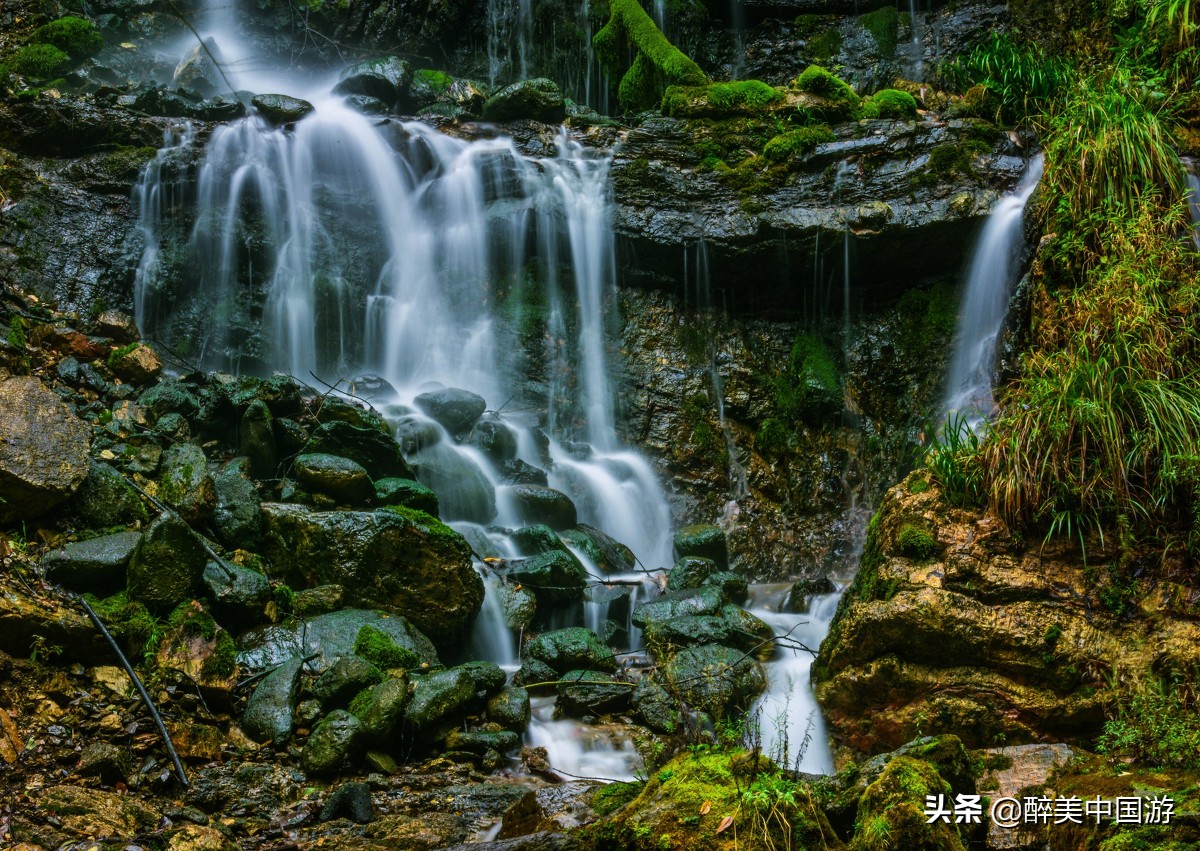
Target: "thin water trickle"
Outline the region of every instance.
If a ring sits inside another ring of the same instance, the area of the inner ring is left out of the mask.
[[[1185,167],[1187,184],[1187,198],[1193,226],[1192,231],[1193,240],[1197,248],[1200,249],[1200,177],[1197,173],[1197,164],[1195,160],[1185,157],[1182,161]]]
[[[949,374],[944,411],[962,416],[965,425],[975,428],[994,412],[993,383],[997,346],[1007,313],[1012,291],[1020,271],[1019,265],[1025,248],[1023,216],[1025,207],[1041,178],[1043,159],[1040,153],[1030,161],[1016,189],[1001,199],[985,224],[975,248],[969,268]]]

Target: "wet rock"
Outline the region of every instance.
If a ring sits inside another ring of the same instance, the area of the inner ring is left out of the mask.
[[[151,347],[143,344],[139,344],[117,357],[111,359],[109,366],[116,375],[125,380],[137,384],[144,384],[154,379],[162,371],[163,365],[161,360]]]
[[[458,720],[475,698],[476,691],[473,679],[465,670],[453,668],[445,671],[414,678],[413,697],[406,714],[406,721],[420,732],[418,742],[423,739],[425,733],[433,732],[446,725],[452,725]]]
[[[543,662],[559,675],[575,669],[585,669],[612,672],[616,670],[616,662],[611,651],[592,631],[582,627],[574,627],[541,634],[526,644],[525,658]]]
[[[440,96],[441,101],[459,108],[467,115],[477,118],[482,112],[483,106],[489,95],[489,89],[484,84],[470,80],[455,80]]]
[[[314,111],[313,105],[307,101],[286,95],[278,94],[263,94],[254,96],[251,100],[252,105],[270,124],[281,125],[293,123],[302,119]]]
[[[521,631],[527,629],[532,625],[537,614],[538,606],[536,597],[524,587],[506,582],[498,586],[496,590],[499,598],[505,626],[513,631]]]
[[[0,446],[0,524],[19,519],[32,519],[59,505],[74,494],[89,473],[90,430],[61,399],[34,377],[12,377],[0,382],[0,432],[4,437]]]
[[[139,404],[154,421],[170,413],[178,414],[189,420],[198,416],[201,404],[192,387],[178,380],[166,379],[144,391],[139,398]]]
[[[1062,743],[1048,744],[1041,743],[986,749],[984,761],[1005,766],[986,772],[977,789],[994,800],[1001,797],[1021,797],[1043,791],[1079,753],[1073,748]],[[1037,847],[1045,843],[1045,825],[1023,824],[1014,829],[1006,829],[990,819],[988,825],[987,844],[989,848],[1002,849]],[[958,789],[953,780],[939,769],[939,773],[953,788]]]
[[[291,736],[302,665],[302,658],[296,657],[285,662],[268,674],[256,687],[251,695],[242,718],[242,727],[249,736],[259,742],[271,741],[276,745],[283,745]]]
[[[514,83],[501,89],[491,96],[483,105],[483,120],[498,122],[508,122],[520,119],[530,119],[544,123],[557,123],[565,119],[565,103],[561,89],[551,79],[539,78]]]
[[[213,530],[222,544],[234,548],[254,548],[258,543],[262,528],[261,500],[253,483],[247,474],[249,465],[248,460],[243,458],[230,461],[213,474],[216,503],[212,521]]]
[[[555,551],[567,551],[563,543],[553,529],[544,524],[537,524],[522,527],[512,532],[510,539],[516,546],[521,555],[528,556],[538,555]]]
[[[445,851],[584,851],[586,845],[579,839],[569,834],[546,831],[539,831],[527,835],[484,843],[472,843],[448,847]]]
[[[556,605],[581,600],[587,580],[587,574],[581,563],[571,554],[562,550],[555,550],[523,559],[508,561],[498,570],[509,580],[520,584],[531,591],[537,599],[539,608],[550,612]]]
[[[165,513],[154,520],[144,532],[140,546],[133,556],[127,571],[127,588],[131,599],[141,602],[153,612],[166,613],[183,601],[191,599],[201,586],[200,581],[209,557],[203,546],[188,525],[173,515]]]
[[[628,547],[597,528],[586,524],[579,524],[560,533],[563,540],[586,553],[601,571],[607,574],[619,574],[631,572],[636,568],[637,562],[635,556]]]
[[[110,785],[124,781],[132,775],[132,756],[127,749],[107,742],[95,742],[84,747],[80,755],[79,772],[83,777],[98,777],[103,784]]]
[[[977,769],[970,754],[957,736],[949,735],[922,737],[909,742],[892,752],[875,756],[861,764],[857,784],[864,788],[881,776],[889,762],[897,756],[907,756],[931,764],[956,793],[971,794],[976,791],[976,779]],[[1029,754],[1049,752],[1058,756],[1067,755],[1060,764],[1064,764],[1074,751],[1065,745],[1050,746],[1024,746],[991,750],[1009,756],[1006,751],[1018,751]],[[1047,773],[1042,778],[1043,784],[1056,764],[1053,759],[1047,765]]]
[[[242,376],[237,382],[231,401],[239,409],[247,408],[256,401],[261,401],[267,405],[272,417],[294,417],[301,412],[303,401],[300,388],[296,381],[287,374],[276,373],[268,378],[261,378],[254,376]]]
[[[454,730],[446,738],[445,743],[447,750],[458,751],[463,751],[482,756],[489,751],[493,751],[499,754],[506,754],[511,753],[520,747],[521,743],[520,735],[508,730],[495,732],[477,731],[466,732],[459,730]]]
[[[325,822],[340,818],[346,818],[357,824],[368,824],[375,820],[376,814],[371,798],[369,785],[364,782],[350,782],[342,785],[331,795],[319,814],[319,820]]]
[[[58,819],[62,827],[78,835],[99,839],[131,837],[157,828],[161,815],[148,805],[134,797],[68,785],[60,785],[46,788],[37,799],[37,808],[41,813]]]
[[[718,526],[701,524],[685,527],[677,532],[673,541],[677,557],[696,556],[711,559],[720,570],[728,569],[728,550],[724,531]]]
[[[47,579],[78,593],[93,593],[100,597],[108,596],[124,587],[126,568],[142,538],[138,531],[98,537],[77,543],[67,544],[64,548],[47,553],[43,558],[42,563]]]
[[[472,567],[470,548],[461,536],[431,516],[409,509],[392,509],[376,512],[313,512],[301,506],[269,503],[263,505],[265,528],[263,552],[292,588],[334,583],[343,586],[349,604],[383,606],[408,617],[424,633],[437,642],[449,642],[464,634],[480,609],[483,598],[483,583]]]
[[[375,499],[379,505],[398,505],[423,511],[435,517],[439,515],[439,503],[437,495],[434,491],[418,482],[410,479],[390,477],[375,481]]]
[[[265,670],[294,656],[317,654],[316,666],[322,668],[330,666],[340,657],[352,656],[358,635],[363,626],[369,625],[387,634],[389,638],[431,666],[440,664],[432,643],[405,618],[374,610],[356,609],[342,609],[291,625],[279,624],[252,630],[239,638],[239,664],[252,674]]]
[[[766,678],[761,666],[752,658],[748,658],[742,651],[719,645],[704,645],[684,649],[670,658],[663,670],[665,685],[669,692],[693,708],[706,712],[715,719],[724,718],[747,707],[766,687]]]
[[[796,612],[806,612],[814,596],[822,594],[828,594],[836,591],[836,586],[827,576],[809,579],[800,579],[793,584],[786,604],[789,611]]]
[[[416,478],[402,455],[399,444],[387,434],[373,428],[364,428],[341,421],[324,422],[313,431],[305,447],[305,452],[329,454],[349,459],[361,465],[375,478],[396,477],[410,479]]]
[[[91,364],[81,362],[74,357],[69,356],[62,359],[56,367],[56,373],[63,381],[73,386],[90,389],[99,393],[105,392],[109,386],[107,381],[103,378]]]
[[[438,494],[441,515],[449,518],[483,524],[489,523],[496,515],[496,494],[493,485],[476,464],[449,446],[438,444],[422,450],[410,458],[417,478]]]
[[[140,333],[135,320],[127,314],[116,310],[105,310],[92,322],[92,330],[97,335],[110,338],[120,346],[140,340]]]
[[[56,600],[52,595],[43,595],[38,599],[17,593],[0,594],[0,652],[19,658],[28,658],[35,646],[48,645],[64,648],[64,658],[90,662],[111,660],[111,651],[96,630],[90,619],[75,605]]]
[[[514,458],[517,453],[517,436],[514,430],[509,426],[496,414],[484,414],[473,425],[466,441],[470,445],[474,446],[494,461],[503,462]]]
[[[363,95],[375,98],[389,105],[395,104],[408,96],[413,77],[411,66],[404,60],[394,56],[386,56],[380,58],[363,61],[349,67],[342,72],[340,80],[334,88],[334,93],[350,95]]]
[[[665,658],[681,647],[702,644],[734,643],[729,640],[733,631],[729,622],[717,615],[689,615],[653,621],[646,628],[644,635],[647,646],[657,658]]]
[[[529,484],[545,486],[548,484],[548,475],[545,471],[518,458],[512,458],[498,465],[504,484]]]
[[[861,825],[869,821],[885,823],[889,840],[898,847],[934,849],[938,851],[959,851],[965,847],[952,824],[940,822],[929,825],[923,811],[928,796],[951,795],[951,788],[930,764],[905,756],[899,756],[890,761],[881,776],[865,790],[859,802],[855,822]]]
[[[153,429],[154,433],[170,444],[185,444],[191,439],[192,433],[191,424],[189,420],[181,415],[173,412],[162,415],[154,424]]]
[[[463,664],[457,667],[466,672],[472,679],[476,691],[492,695],[504,687],[507,677],[506,672],[494,663],[485,661],[476,661]]]
[[[223,84],[218,70],[211,56],[221,56],[216,41],[211,37],[205,39],[204,44],[197,44],[175,68],[172,81],[175,86],[191,90],[203,97],[214,94]]]
[[[729,571],[717,571],[704,580],[703,585],[719,588],[726,599],[740,606],[744,604],[748,597],[749,584],[745,577]]]
[[[632,684],[616,681],[611,675],[600,671],[584,670],[573,670],[563,674],[556,687],[557,697],[555,705],[555,714],[571,717],[595,716],[622,711],[629,706],[633,689]]]
[[[314,588],[301,590],[295,593],[292,602],[293,613],[298,617],[305,618],[313,617],[337,611],[342,608],[345,592],[342,586],[335,584],[325,584]]]
[[[570,497],[559,491],[536,485],[515,485],[507,487],[507,498],[511,500],[519,518],[527,523],[544,523],[555,529],[566,529],[575,525],[577,521],[576,508]]]
[[[266,402],[260,399],[254,399],[248,406],[242,415],[238,432],[239,440],[239,452],[248,459],[250,473],[259,478],[269,478],[274,476],[278,465],[278,454],[272,413]]]
[[[729,627],[730,633],[726,641],[720,642],[744,650],[754,650],[757,658],[761,661],[768,661],[774,653],[774,631],[771,626],[757,616],[735,604],[728,604],[721,608],[721,617]]]
[[[398,420],[395,426],[395,436],[403,452],[407,454],[412,454],[437,444],[441,439],[442,433],[437,424],[425,418],[414,415],[409,415]]]
[[[677,591],[701,587],[710,576],[717,571],[715,562],[707,558],[695,556],[688,556],[679,559],[668,576],[667,588],[671,591]]]
[[[632,620],[635,626],[644,627],[651,623],[692,615],[709,615],[717,613],[725,603],[725,597],[720,588],[709,586],[669,593],[636,607],[632,614]]]
[[[644,677],[634,688],[631,699],[634,710],[648,728],[657,732],[668,734],[674,733],[678,729],[681,710],[678,701],[669,694],[666,689],[650,677]]]
[[[250,627],[264,621],[264,609],[271,599],[271,589],[268,579],[261,572],[227,562],[223,566],[208,560],[203,573],[202,580],[221,623],[235,629]]]
[[[351,754],[362,725],[357,717],[341,709],[335,709],[319,722],[305,743],[300,758],[301,765],[305,772],[312,776],[325,776],[336,774]]]
[[[390,112],[390,105],[377,98],[359,94],[352,94],[345,97],[346,105],[352,109],[366,115],[382,115]]]
[[[353,697],[363,690],[379,683],[383,680],[383,675],[375,665],[357,656],[345,656],[337,659],[321,674],[312,686],[311,692],[326,710],[346,707]]]
[[[420,394],[414,398],[414,404],[427,415],[442,425],[452,434],[467,432],[486,410],[486,402],[483,397],[469,391],[456,388],[446,388]]]
[[[407,678],[393,676],[363,691],[352,700],[349,710],[360,720],[362,734],[368,741],[386,743],[405,716],[405,711],[410,702],[411,693]]]
[[[308,490],[327,494],[342,502],[352,505],[366,505],[374,499],[375,486],[366,470],[358,463],[338,456],[320,453],[301,454],[295,459],[293,469],[296,477]]]
[[[193,600],[177,607],[171,614],[159,641],[154,663],[162,670],[173,670],[183,673],[200,689],[206,699],[221,705],[228,705],[237,680],[236,647],[232,637],[218,625],[200,602]],[[200,748],[205,747],[199,738],[193,738]]]
[[[222,832],[212,826],[196,824],[186,824],[172,834],[167,846],[167,851],[238,851],[238,846]]]
[[[216,490],[203,450],[194,444],[184,443],[172,446],[164,452],[162,463],[163,471],[159,485],[158,496],[174,508],[188,523],[198,523],[206,521],[212,516],[216,506]]]
[[[487,715],[489,721],[500,725],[506,729],[519,733],[523,732],[528,726],[531,715],[530,699],[527,690],[518,686],[510,686],[503,689],[488,700]]]

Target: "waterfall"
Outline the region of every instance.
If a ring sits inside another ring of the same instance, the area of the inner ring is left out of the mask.
[[[1187,199],[1193,226],[1192,230],[1193,240],[1197,248],[1200,249],[1200,178],[1197,174],[1197,165],[1195,160],[1188,158],[1181,158],[1186,171],[1187,189]]]
[[[966,425],[975,427],[994,411],[993,382],[997,347],[1025,248],[1023,218],[1025,206],[1041,178],[1044,158],[1040,154],[1031,160],[1016,189],[1001,199],[986,222],[976,245],[969,268],[950,369],[944,410],[964,416]]]

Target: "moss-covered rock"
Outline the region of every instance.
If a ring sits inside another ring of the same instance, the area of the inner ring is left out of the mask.
[[[369,504],[375,498],[375,486],[366,469],[356,462],[339,456],[322,453],[306,453],[300,455],[294,460],[293,471],[298,481],[309,491],[327,494],[342,503],[357,506]]]
[[[407,724],[414,728],[418,743],[428,744],[428,736],[439,737],[439,732],[455,725],[475,698],[476,693],[474,681],[467,671],[457,668],[452,668],[448,670],[414,678],[413,697],[406,714]]]
[[[616,680],[612,675],[601,671],[573,670],[562,675],[556,687],[557,699],[555,705],[556,716],[578,717],[595,716],[621,711],[629,706],[634,684]]]
[[[524,653],[526,659],[542,662],[559,675],[575,669],[587,669],[614,672],[617,666],[611,650],[591,631],[581,626],[543,633],[527,643]]]
[[[709,615],[716,614],[726,602],[723,591],[718,587],[707,586],[698,588],[669,593],[637,606],[632,613],[632,620],[635,626],[645,627],[652,623],[665,622],[678,618],[694,615]]]
[[[162,474],[159,484],[158,497],[168,503],[189,523],[205,523],[213,514],[217,501],[215,485],[203,449],[189,442],[170,446],[164,453],[162,461]]]
[[[110,465],[103,462],[91,461],[87,476],[74,495],[63,508],[65,514],[86,529],[110,529],[116,526],[123,526],[147,520],[147,513],[140,497],[119,472]]]
[[[539,610],[552,611],[555,606],[580,600],[587,582],[587,574],[579,560],[569,553],[562,550],[554,550],[522,559],[506,562],[501,571],[509,581],[519,583],[523,589],[529,589],[537,600]]]
[[[166,613],[175,608],[181,600],[190,600],[199,592],[203,573],[209,557],[203,546],[189,526],[176,516],[164,512],[148,526],[127,570],[127,588],[130,599],[142,603],[154,613]]]
[[[384,670],[400,668],[409,669],[419,667],[421,662],[416,653],[395,641],[392,636],[370,624],[366,624],[361,627],[355,640],[354,649],[355,655]]]
[[[328,776],[336,773],[351,755],[360,737],[361,723],[358,718],[345,710],[336,709],[319,722],[306,741],[300,755],[301,765],[307,774],[314,776]]]
[[[785,98],[784,92],[757,80],[741,80],[732,82],[716,83],[700,86],[670,86],[663,95],[662,113],[681,118],[727,118],[732,116],[761,114],[784,104]]]
[[[675,550],[677,557],[694,556],[711,559],[720,570],[728,569],[728,549],[725,533],[720,527],[709,524],[698,524],[685,527],[676,532],[674,539]]]
[[[530,697],[527,690],[517,685],[504,688],[489,699],[487,707],[487,716],[488,720],[514,732],[521,733],[527,728],[531,715]]]
[[[714,718],[725,718],[748,707],[751,701],[759,695],[766,686],[766,677],[759,663],[742,651],[720,645],[702,645],[685,648],[671,657],[663,669],[664,684],[669,692],[692,707],[706,712]]]
[[[404,459],[399,445],[389,434],[374,428],[367,428],[351,423],[334,420],[323,423],[314,429],[304,448],[304,452],[328,454],[348,459],[359,464],[375,479],[393,477],[414,480],[413,472]]]
[[[560,87],[550,79],[539,78],[514,83],[501,89],[491,96],[483,105],[483,118],[488,121],[507,122],[522,119],[529,119],[546,123],[556,123],[562,121],[566,115],[564,98]]]
[[[360,720],[362,734],[367,741],[383,744],[388,742],[404,718],[413,693],[406,677],[390,677],[362,691],[351,700],[348,711]]]
[[[326,711],[333,709],[346,707],[353,698],[363,690],[379,683],[384,679],[381,671],[372,663],[358,656],[347,656],[339,658],[322,673],[313,684],[310,691]]]
[[[388,477],[375,481],[375,500],[380,505],[396,505],[418,510],[435,517],[439,516],[439,502],[435,491],[414,480],[394,477]]]
[[[855,833],[849,845],[850,851],[876,851],[883,848],[899,847],[916,851],[962,851],[965,847],[954,825],[942,822],[928,823],[924,812],[927,796],[943,795],[952,799],[952,790],[931,764],[906,756],[898,756],[890,761],[878,779],[866,788],[858,807]]]
[[[543,486],[523,484],[511,486],[505,491],[505,497],[510,500],[519,518],[524,522],[538,524],[544,523],[553,529],[566,529],[575,525],[577,521],[576,507],[570,497],[559,491]]]

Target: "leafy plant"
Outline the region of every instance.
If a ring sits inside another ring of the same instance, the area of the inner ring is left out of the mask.
[[[1112,756],[1130,758],[1138,763],[1195,770],[1200,769],[1200,715],[1194,693],[1185,687],[1180,679],[1171,682],[1155,681],[1140,685],[1129,699],[1116,702],[1113,715],[1105,724],[1104,729],[1097,741],[1097,752]]]
[[[963,413],[954,412],[948,416],[947,421],[937,433],[926,456],[926,464],[932,476],[941,487],[944,497],[950,504],[962,507],[981,506],[985,501],[983,470],[980,464],[980,438]]]
[[[942,80],[949,86],[965,93],[974,86],[984,86],[998,101],[999,119],[1012,123],[1044,111],[1074,76],[1074,67],[1068,58],[1054,55],[1034,44],[1018,42],[1010,33],[996,33],[965,56],[949,61],[938,70]]]

